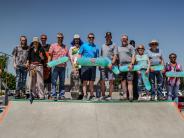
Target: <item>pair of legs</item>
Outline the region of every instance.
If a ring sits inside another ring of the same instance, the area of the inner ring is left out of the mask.
[[[113,72],[107,68],[101,68],[100,73],[101,87],[102,96],[103,96],[104,98],[106,89],[105,86],[105,81],[108,80],[109,82],[110,87],[109,88],[109,96],[112,97],[112,94],[114,87],[113,83],[114,85],[114,80],[115,78]]]
[[[121,83],[123,94],[123,98],[126,99],[128,98],[128,93],[129,95],[129,100],[132,100],[133,98],[133,72],[128,72],[120,74],[122,75],[122,79]]]
[[[142,89],[144,88],[144,84],[143,79],[141,74],[138,74],[138,81],[137,79],[138,82],[137,87],[139,98],[138,98],[139,100],[142,96]],[[149,91],[145,89],[146,95],[149,96]]]
[[[41,65],[35,65],[31,64],[30,67],[31,71],[30,69],[30,92],[32,93],[33,97],[37,97],[41,99],[45,98],[44,88],[43,73],[43,66]]]
[[[177,101],[178,97],[179,85],[175,84],[174,86],[170,85],[167,86],[168,94],[168,100],[173,100]]]
[[[20,95],[20,90],[25,91],[26,85],[27,72],[27,68],[26,68],[22,66],[17,66],[16,71],[16,94],[17,96]]]
[[[157,94],[158,98],[162,98],[163,96],[163,92],[162,94],[163,88],[162,90],[163,79],[162,72],[160,71],[153,71],[155,72],[150,72],[149,76],[151,83],[152,86],[151,91],[151,95],[153,99],[155,96],[155,91],[157,91]],[[156,85],[157,83],[157,87]]]
[[[82,67],[81,70],[81,78],[83,82],[82,81],[83,85],[82,83],[83,93],[84,94],[82,95],[87,96],[87,84],[89,81],[90,96],[94,96],[94,82],[96,78],[96,67],[92,67],[84,66],[86,67]]]
[[[65,91],[64,82],[65,84],[65,72],[66,68],[64,67],[59,67],[57,66],[53,68],[52,77],[52,81],[51,79],[52,83],[52,97],[56,98],[57,96],[56,89],[58,76],[59,78],[59,97],[64,97]]]

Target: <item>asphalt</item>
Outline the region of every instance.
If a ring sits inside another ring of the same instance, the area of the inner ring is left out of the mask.
[[[159,102],[161,103],[130,103],[126,102],[122,103],[96,103],[54,102],[35,102],[31,105],[28,101],[11,101],[7,109],[6,108],[7,114],[6,116],[5,114],[3,120],[0,125],[0,137],[3,138],[136,138],[134,137],[143,138],[180,138],[184,136],[184,120],[173,103]]]

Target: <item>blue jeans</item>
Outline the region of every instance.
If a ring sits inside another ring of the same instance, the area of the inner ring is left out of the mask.
[[[65,92],[64,84],[65,82],[65,67],[55,67],[53,68],[52,77],[52,81],[51,79],[52,83],[52,96],[55,97],[57,96],[56,89],[58,76],[59,78],[59,94],[60,98],[62,96],[64,96]]]
[[[16,69],[16,91],[25,90],[26,84],[27,72],[27,68],[26,68],[22,66],[18,66]]]
[[[149,76],[152,87],[151,90],[151,95],[154,96],[155,96],[155,91],[157,91],[157,95],[159,97],[163,97],[163,92],[162,94],[163,89],[162,88],[163,80],[163,76],[161,71],[153,71],[155,72],[150,72]],[[156,85],[157,83],[157,86]],[[157,90],[156,89],[157,87]]]
[[[138,77],[137,82],[138,80],[137,86],[138,94],[141,94],[143,89],[145,86],[143,81],[142,76],[141,74],[138,74]],[[149,91],[145,89],[145,91],[148,95]]]
[[[175,85],[173,86],[169,85],[167,86],[168,94],[168,100],[173,100],[177,101],[178,97],[179,86]]]

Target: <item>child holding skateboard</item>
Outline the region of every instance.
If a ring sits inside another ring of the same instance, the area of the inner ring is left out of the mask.
[[[143,100],[142,91],[143,85],[147,85],[148,84],[144,84],[142,74],[141,74],[142,72],[140,71],[144,70],[146,74],[146,77],[148,77],[150,66],[150,62],[149,57],[145,54],[144,53],[145,50],[144,45],[139,45],[137,48],[137,54],[135,55],[134,62],[135,62],[139,65],[141,66],[141,70],[137,71],[138,77],[138,85],[137,87],[139,96],[138,97],[138,101]],[[146,91],[146,100],[150,100],[149,95],[149,91],[145,89]]]
[[[168,77],[167,80],[167,88],[168,96],[168,100],[172,100],[177,101],[178,93],[180,82],[180,78],[178,77]],[[176,62],[177,56],[175,53],[171,53],[169,56],[170,61],[166,66],[166,73],[167,71],[176,72],[180,72],[182,71],[182,67],[181,64],[179,64]]]

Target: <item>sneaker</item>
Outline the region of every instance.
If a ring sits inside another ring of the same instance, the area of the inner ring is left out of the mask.
[[[98,99],[101,101],[105,100],[105,96],[102,96]]]
[[[133,97],[131,97],[130,99],[129,97],[129,102],[133,102]]]
[[[109,94],[108,96],[105,97],[105,100],[109,100],[107,101],[112,100],[112,98]]]
[[[82,99],[83,101],[87,101],[88,95],[84,95]]]
[[[57,101],[58,100],[56,96],[52,97],[52,100]]]
[[[120,92],[119,94],[120,96],[124,96],[124,92]]]
[[[93,95],[94,96],[90,96],[89,99],[91,101],[95,101],[96,99],[97,98]]]
[[[57,99],[60,100],[65,100],[66,99],[65,96],[61,96]]]
[[[150,101],[155,101],[155,99],[156,101],[155,96],[151,96]]]

